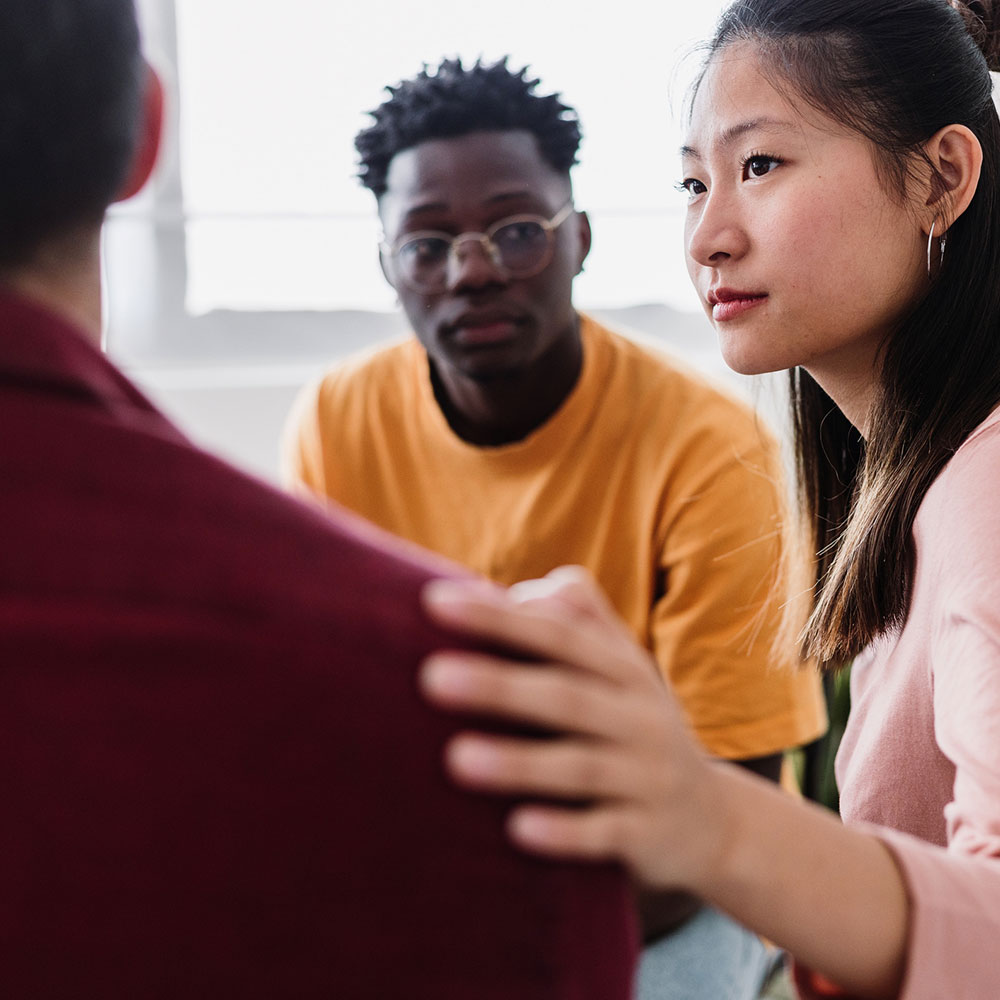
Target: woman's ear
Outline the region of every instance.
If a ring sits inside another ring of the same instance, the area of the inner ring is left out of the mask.
[[[136,195],[145,185],[152,173],[156,163],[161,144],[164,120],[164,90],[162,82],[154,69],[146,63],[147,74],[142,99],[143,104],[139,135],[127,176],[116,197],[115,201],[124,201]]]
[[[926,228],[936,219],[935,234],[941,236],[968,207],[978,187],[983,158],[982,146],[974,133],[964,125],[953,124],[940,129],[925,145],[925,151],[934,169],[926,202],[930,214]]]

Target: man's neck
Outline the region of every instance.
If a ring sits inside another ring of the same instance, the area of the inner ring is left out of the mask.
[[[458,376],[451,372],[445,377],[431,363],[431,379],[437,401],[454,432],[468,443],[480,446],[499,446],[521,440],[547,422],[563,404],[577,383],[583,365],[583,349],[579,331],[579,319],[575,318],[572,329],[530,368],[484,380]]]
[[[30,299],[66,319],[81,331],[91,343],[100,348],[102,335],[102,309],[100,255],[100,228],[47,242],[33,255],[30,262],[0,274],[0,283],[14,293]]]

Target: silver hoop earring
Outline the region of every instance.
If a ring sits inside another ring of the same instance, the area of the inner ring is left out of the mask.
[[[932,248],[935,228],[937,219],[935,218],[932,223],[928,237],[927,248],[927,269],[928,277],[932,278]],[[938,264],[939,270],[943,262],[947,239],[946,233],[940,238],[939,245],[939,260]]]

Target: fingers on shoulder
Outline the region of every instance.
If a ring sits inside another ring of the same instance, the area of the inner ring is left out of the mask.
[[[645,699],[632,699],[599,678],[551,664],[527,664],[477,653],[459,652],[441,652],[428,658],[421,669],[420,682],[423,691],[434,704],[455,711],[482,713],[552,730],[611,740],[634,724],[635,713],[645,714],[649,711]]]
[[[602,802],[612,803],[633,799],[636,791],[628,760],[614,749],[605,745],[570,739],[527,740],[523,739],[467,733],[453,739],[446,750],[446,766],[454,778],[462,785],[502,794],[513,794],[591,804]]]
[[[589,808],[572,808],[543,805],[526,805],[513,810],[508,819],[508,834],[518,846],[531,852],[547,856],[593,861],[619,861],[636,871],[639,867],[637,861],[643,854],[642,839],[643,824],[638,816],[625,807],[610,806]]]

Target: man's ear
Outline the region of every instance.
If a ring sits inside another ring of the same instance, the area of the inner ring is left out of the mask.
[[[153,68],[146,63],[146,79],[142,99],[142,112],[139,135],[127,176],[116,197],[115,201],[124,201],[136,195],[144,186],[153,172],[161,146],[164,120],[164,89],[161,79]]]
[[[592,233],[589,218],[585,211],[577,211],[578,224],[579,252],[578,259],[577,274],[581,273],[585,261],[590,251],[592,242]]]
[[[386,251],[387,242],[385,222],[383,215],[383,194],[377,195],[376,199],[380,229],[378,248],[379,265],[386,282],[395,290],[396,287],[393,278]]]
[[[380,248],[378,252],[379,264],[384,277],[387,282],[391,287],[395,288],[394,282],[387,264],[385,252]]]
[[[964,125],[954,124],[940,129],[925,145],[925,151],[934,169],[926,202],[929,215],[926,226],[927,230],[936,219],[935,235],[941,236],[969,206],[978,186],[983,160],[982,146],[974,133]]]

